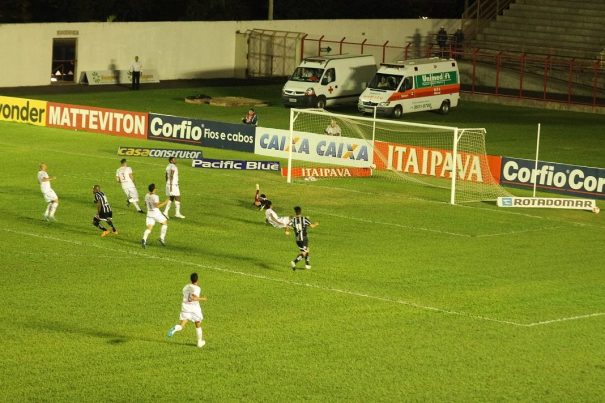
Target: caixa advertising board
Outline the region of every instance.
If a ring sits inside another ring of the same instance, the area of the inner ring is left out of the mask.
[[[150,113],[149,117],[148,140],[154,140],[199,145],[199,146],[249,152],[254,152],[255,140],[255,127],[249,125],[228,123],[194,119],[160,114]]]
[[[596,199],[605,199],[605,169],[599,168],[540,161],[538,161],[537,170],[534,160],[521,159],[508,157],[502,157],[501,184],[508,186],[522,188],[533,188],[535,181],[537,189],[544,191],[591,198]]]

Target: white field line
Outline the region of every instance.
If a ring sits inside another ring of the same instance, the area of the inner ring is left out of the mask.
[[[513,231],[496,233],[475,235],[474,237],[479,238],[491,237],[509,235],[525,233],[534,232],[541,232],[555,229],[566,228],[563,226],[543,226],[545,227],[541,227],[532,229]]]
[[[461,237],[466,237],[470,238],[471,235],[453,232],[444,231],[436,229],[426,228],[401,224],[397,223],[377,221],[358,217],[345,216],[340,214],[330,213],[324,211],[320,211],[313,209],[308,209],[311,211],[316,211],[322,215],[326,215],[344,219],[379,225],[391,226],[401,228],[412,230],[417,230],[436,233],[440,234],[456,236]]]
[[[328,287],[324,287],[319,285],[271,277],[259,274],[250,273],[213,266],[162,256],[151,255],[147,253],[136,252],[135,250],[126,250],[107,247],[70,240],[44,235],[2,228],[5,232],[78,245],[127,254],[145,258],[154,259],[225,273],[290,285],[311,288],[323,291],[338,293],[346,295],[402,305],[422,310],[464,317],[472,319],[492,322],[519,327],[532,327],[546,325],[561,322],[597,317],[605,315],[605,312],[599,312],[569,317],[546,320],[528,323],[522,323],[509,320],[505,320],[446,309],[388,297],[383,297],[354,291]]]
[[[487,234],[473,235],[440,230],[436,229],[413,226],[390,222],[385,222],[372,220],[358,217],[346,216],[344,215],[326,212],[322,210],[313,209],[309,209],[309,211],[314,211],[319,214],[341,218],[348,220],[356,221],[378,225],[382,225],[395,227],[412,230],[416,230],[441,234],[469,238],[476,238],[500,236],[509,235],[532,232],[537,232],[561,228],[565,228],[562,226],[546,226],[533,229]]]

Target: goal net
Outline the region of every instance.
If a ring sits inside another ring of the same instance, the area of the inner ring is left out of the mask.
[[[497,170],[498,159],[487,155],[485,143],[486,130],[482,128],[472,129],[414,123],[338,114],[316,109],[291,109],[288,154],[288,166],[283,172],[288,181],[351,177],[369,177],[373,179],[394,180],[449,190],[449,200],[452,204],[496,199],[500,196],[511,196],[499,184],[492,172]]]

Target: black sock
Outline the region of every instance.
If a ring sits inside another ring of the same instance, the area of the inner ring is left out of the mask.
[[[106,228],[105,228],[100,224],[100,220],[95,217],[94,219],[93,217],[93,225],[99,228],[100,230],[105,231],[106,231]]]
[[[310,265],[310,257],[307,253],[307,256],[305,258],[305,263],[306,265]]]
[[[302,255],[298,255],[295,259],[294,262],[296,263],[298,262],[303,258]]]
[[[116,233],[116,229],[111,219],[107,219],[107,222],[111,227],[114,233],[115,231]]]

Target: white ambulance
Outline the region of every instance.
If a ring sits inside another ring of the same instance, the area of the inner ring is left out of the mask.
[[[282,101],[285,106],[300,107],[314,107],[321,108],[343,103],[355,103],[377,71],[375,59],[372,55],[335,55],[331,56],[321,56],[305,58],[289,78],[282,90]]]
[[[458,66],[454,59],[442,59],[435,57],[431,58],[409,60],[387,64],[382,64],[375,76],[358,100],[358,110],[363,113],[373,114],[376,107],[376,114],[389,115],[400,119],[404,113],[432,110],[438,110],[443,114],[447,114],[450,109],[458,105],[460,88],[460,82]]]

